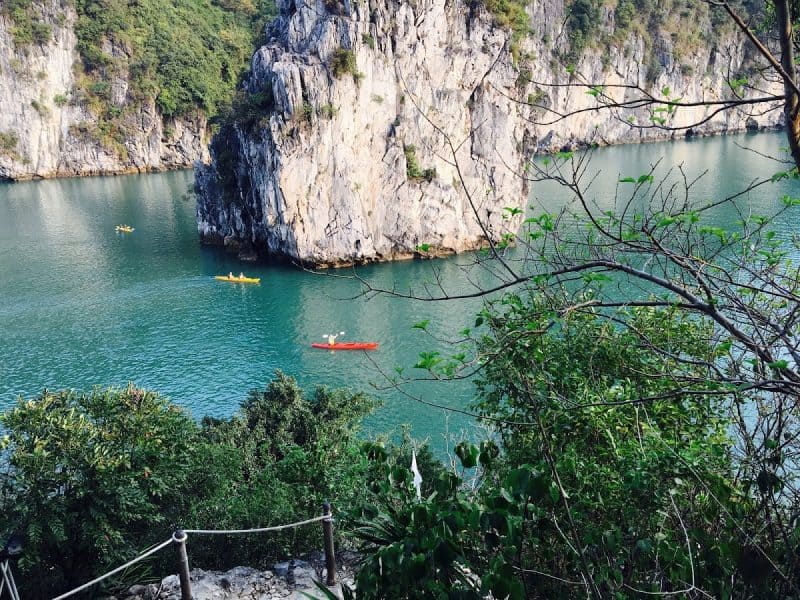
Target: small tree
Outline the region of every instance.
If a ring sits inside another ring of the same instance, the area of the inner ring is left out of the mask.
[[[43,596],[75,587],[98,575],[104,568],[118,565],[156,541],[165,540],[183,507],[182,494],[191,484],[189,477],[198,428],[188,415],[156,394],[130,386],[124,389],[96,389],[89,393],[44,391],[36,400],[22,400],[0,417],[0,421],[8,433],[2,438],[2,449],[9,466],[8,476],[1,482],[8,527],[15,528],[26,536],[26,551],[20,565],[26,575],[24,591],[33,596]]]
[[[264,390],[252,390],[242,405],[241,411],[229,419],[203,419],[202,435],[217,455],[226,472],[218,493],[206,495],[193,506],[187,518],[190,523],[213,523],[218,527],[246,528],[301,520],[318,514],[323,501],[330,500],[337,512],[345,510],[362,498],[367,467],[355,437],[363,417],[377,405],[366,395],[318,387],[311,393],[305,393],[293,378],[278,371]],[[318,547],[320,533],[313,528],[299,528],[271,535],[269,546],[250,543],[240,538],[215,539],[213,545],[194,546],[195,562],[216,568],[246,564],[267,566],[270,560],[303,553]]]

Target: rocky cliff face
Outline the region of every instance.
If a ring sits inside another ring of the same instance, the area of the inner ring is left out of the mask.
[[[16,47],[11,33],[14,24],[0,12],[0,178],[19,179],[149,171],[192,166],[193,161],[207,157],[206,120],[201,116],[164,121],[152,101],[134,101],[129,97],[127,80],[120,79],[110,82],[110,101],[119,115],[120,131],[112,134],[81,100],[80,90],[76,83],[78,56],[74,31],[75,12],[57,0],[45,0],[42,12],[53,35],[47,44]],[[125,60],[123,49],[108,47],[103,51],[114,60]]]
[[[564,120],[559,115],[598,105],[598,99],[585,89],[559,86],[574,78],[607,84],[602,92],[622,101],[631,92],[611,87],[616,83],[638,83],[661,94],[695,100],[719,98],[729,91],[727,81],[745,67],[743,45],[728,41],[700,48],[678,61],[668,36],[658,37],[650,50],[635,36],[614,50],[587,52],[572,75],[550,57],[567,47],[563,1],[534,2],[528,10],[533,33],[511,52],[508,34],[484,10],[457,0],[313,0],[302,3],[284,0],[280,16],[268,33],[268,43],[255,53],[246,86],[252,104],[241,108],[240,118],[223,129],[212,144],[213,163],[197,167],[198,223],[201,240],[238,251],[242,258],[278,254],[309,265],[330,266],[462,251],[499,241],[517,229],[519,217],[505,208],[524,208],[527,196],[523,165],[532,153],[585,143],[614,143],[650,140],[673,135],[661,129],[631,127],[632,123],[651,124],[653,115],[645,110],[625,114],[610,110],[583,112]],[[774,111],[757,120],[742,112],[724,111],[693,131],[704,134],[777,125],[781,111]],[[668,114],[672,126],[694,123],[709,109],[699,108]],[[608,13],[605,27],[613,30],[613,15]]]

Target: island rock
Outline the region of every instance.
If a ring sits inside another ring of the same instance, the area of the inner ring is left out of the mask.
[[[777,126],[782,121],[779,109],[754,116],[743,110],[714,111],[715,107],[683,108],[654,113],[652,106],[629,111],[588,109],[633,98],[631,89],[617,85],[638,84],[660,99],[714,100],[731,94],[731,74],[748,70],[745,43],[731,33],[678,58],[670,35],[656,33],[650,45],[635,33],[615,46],[585,49],[574,66],[555,59],[569,54],[566,9],[562,0],[535,2],[526,9],[531,35],[515,37],[480,4],[454,0],[280,0],[280,16],[267,31],[267,42],[254,54],[244,98],[212,143],[213,162],[196,167],[197,217],[201,241],[225,246],[243,258],[278,255],[304,265],[335,266],[459,252],[492,245],[503,247],[516,232],[525,211],[530,182],[526,164],[534,153],[574,149],[589,145],[657,140],[687,133],[653,125],[683,126],[699,123],[690,133],[701,135]],[[614,12],[603,8],[601,27],[612,33]],[[597,86],[566,86],[578,82],[597,82]]]

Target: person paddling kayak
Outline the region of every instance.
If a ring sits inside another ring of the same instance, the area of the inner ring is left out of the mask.
[[[323,335],[323,339],[327,339],[328,343],[329,346],[333,347],[335,344],[336,340],[340,335],[344,335],[345,333],[346,332],[342,331],[338,333],[340,334],[327,334]]]

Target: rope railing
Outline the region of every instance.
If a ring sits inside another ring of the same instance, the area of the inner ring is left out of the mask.
[[[149,549],[122,565],[76,588],[54,598],[51,600],[63,600],[93,586],[143,560],[169,545],[175,545],[178,562],[178,573],[181,589],[181,600],[191,600],[192,596],[189,575],[189,565],[186,544],[188,534],[199,535],[231,535],[272,532],[295,528],[322,521],[323,531],[323,539],[327,572],[326,585],[331,586],[336,583],[335,576],[336,567],[333,546],[333,532],[332,527],[333,519],[330,506],[327,502],[323,504],[323,515],[289,524],[257,528],[229,530],[191,529],[178,530],[174,532],[171,538]]]
[[[278,531],[293,528],[320,521],[333,521],[332,517],[327,515],[323,515],[317,517],[289,524],[276,526],[249,529],[227,530],[184,529],[183,531],[187,534],[222,535],[237,534],[259,533]]]
[[[52,600],[62,600],[101,582],[115,574],[120,572],[155,553],[173,542],[171,538],[142,553],[133,559],[122,565],[74,589],[56,597]]]

